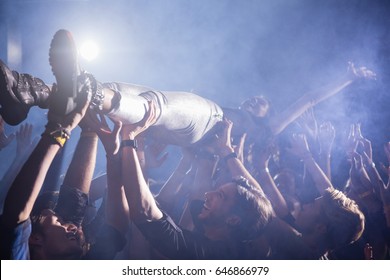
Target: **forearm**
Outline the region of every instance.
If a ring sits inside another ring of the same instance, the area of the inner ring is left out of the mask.
[[[10,188],[12,183],[15,179],[17,175],[20,171],[22,167],[26,160],[26,158],[16,157],[9,168],[6,171],[4,176],[0,182],[0,198],[1,208],[3,207],[5,198],[9,189]]]
[[[280,192],[275,183],[267,167],[266,167],[259,169],[257,178],[258,178],[264,192],[270,201],[276,214],[277,214],[279,218],[283,218],[287,216],[289,213],[288,207],[286,202],[283,196]]]
[[[144,178],[141,166],[138,160],[137,153],[133,147],[123,147],[122,154],[122,166],[123,182],[130,211],[130,217],[136,221],[151,221],[160,219],[164,216],[158,207],[155,200]]]
[[[97,133],[89,132],[87,133],[81,133],[80,138],[76,147],[73,158],[67,171],[64,180],[64,185],[65,185],[77,188],[84,193],[88,193],[90,188],[96,162],[96,153],[98,141]]]
[[[333,188],[333,187],[330,181],[326,175],[316,162],[310,153],[306,154],[306,155],[302,156],[302,159],[308,172],[311,176],[314,182],[317,189],[322,196],[327,188]]]
[[[15,179],[10,188],[6,197],[3,214],[4,216],[4,221],[9,225],[15,225],[27,220],[31,212],[36,199],[40,191],[46,175],[51,164],[60,147],[59,145],[54,143],[53,140],[46,136],[43,136]]]
[[[129,209],[123,186],[122,187],[121,172],[121,163],[119,157],[112,156],[107,158],[107,186],[108,184],[105,209],[105,216],[107,224],[111,225],[124,235],[129,227],[130,218],[129,213]]]
[[[294,121],[308,109],[314,106],[332,96],[340,92],[346,88],[354,82],[354,79],[350,78],[345,78],[335,84],[325,88],[307,93],[302,96],[292,104],[283,111],[274,117],[270,119],[270,126],[272,131],[274,135],[281,133],[288,125]]]
[[[319,158],[319,165],[320,167],[331,182],[331,157],[330,153],[320,153]]]
[[[232,178],[240,177],[241,176],[247,179],[252,186],[262,191],[262,189],[260,185],[257,181],[250,173],[239,159],[235,157],[229,157],[227,160],[227,156],[230,154],[225,152],[225,153],[221,154],[221,160],[225,160],[226,162]]]

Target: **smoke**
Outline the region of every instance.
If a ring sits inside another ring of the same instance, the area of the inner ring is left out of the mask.
[[[47,53],[51,38],[57,29],[66,28],[72,31],[77,41],[92,37],[100,43],[101,57],[92,62],[82,61],[82,66],[103,81],[122,81],[147,85],[157,89],[191,91],[213,100],[223,106],[237,107],[242,100],[253,95],[266,94],[280,112],[305,92],[316,89],[337,79],[346,72],[348,60],[359,66],[367,66],[378,73],[377,83],[349,89],[318,106],[316,110],[319,119],[337,122],[341,131],[352,122],[360,121],[370,125],[378,121],[385,122],[390,118],[374,115],[379,111],[387,109],[382,107],[383,99],[388,99],[388,76],[389,46],[389,34],[385,32],[390,19],[388,0],[333,0],[323,1],[301,0],[204,0],[190,1],[172,0],[168,1],[122,0],[76,1],[26,1],[2,1],[6,11],[1,14],[8,25],[20,32],[22,38],[23,60],[20,71],[32,73],[50,82],[54,81],[48,65]],[[382,126],[374,137],[388,137],[388,130]],[[1,59],[6,60],[5,53],[1,52]]]

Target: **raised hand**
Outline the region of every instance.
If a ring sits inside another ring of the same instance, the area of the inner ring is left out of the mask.
[[[148,101],[149,108],[144,117],[142,120],[134,124],[126,124],[123,129],[123,133],[130,137],[132,139],[133,139],[140,134],[146,130],[157,121],[156,106],[156,104],[152,101]]]
[[[376,80],[376,73],[366,67],[356,67],[353,62],[348,62],[348,73],[351,77],[353,79],[361,79]]]
[[[120,132],[123,124],[119,121],[112,120],[114,124],[113,130],[111,130],[104,115],[100,114],[100,120],[97,116],[95,112],[89,111],[83,120],[83,126],[88,126],[92,130],[96,132],[104,147],[106,152],[106,156],[112,156],[117,154],[119,150],[120,146]]]
[[[16,148],[17,156],[23,156],[27,151],[31,150],[32,146],[33,146],[32,139],[32,130],[33,126],[30,124],[23,124],[18,128],[20,129],[16,132],[17,150]]]
[[[4,148],[10,144],[15,137],[15,134],[11,134],[7,136],[4,129],[5,122],[1,116],[0,117],[0,150]]]
[[[55,104],[50,104],[49,106],[48,119],[49,123],[57,124],[61,127],[69,131],[73,130],[81,121],[85,115],[89,106],[92,94],[92,88],[90,80],[86,79],[85,83],[83,83],[79,90],[79,101],[75,109],[67,115],[63,116],[59,115],[55,108],[56,108]],[[53,95],[57,94],[55,86],[53,87]]]
[[[318,138],[320,146],[321,152],[321,153],[326,154],[330,154],[331,152],[335,137],[335,129],[333,125],[329,122],[325,122],[320,125],[319,129]]]
[[[225,156],[233,152],[234,152],[231,141],[231,131],[233,126],[233,122],[225,118],[219,123],[220,128],[221,128],[219,132],[216,136],[216,140],[214,142],[215,147],[217,152],[219,156]]]
[[[358,144],[359,144],[356,127],[357,126],[356,124],[352,124],[350,127],[350,131],[345,145],[346,147],[346,153],[348,158],[351,159],[356,151]]]
[[[313,107],[311,107],[303,113],[297,120],[297,122],[302,129],[303,129],[305,134],[309,136],[314,140],[316,140],[319,132],[316,118],[315,117]]]
[[[311,154],[306,138],[307,137],[303,134],[293,134],[290,139],[290,143],[291,147],[288,150],[288,151],[303,159],[308,156],[311,156]]]

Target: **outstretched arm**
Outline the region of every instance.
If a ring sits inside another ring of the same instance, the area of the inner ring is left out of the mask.
[[[136,136],[145,130],[156,121],[156,108],[154,103],[150,103],[148,112],[142,120],[138,123],[124,126],[122,130],[122,173],[124,186],[127,200],[129,205],[130,215],[133,221],[140,222],[158,220],[162,218],[163,214],[158,207],[154,198],[144,177],[142,169],[134,145],[127,145],[135,140]]]
[[[282,132],[288,125],[294,121],[303,113],[308,109],[312,107],[334,95],[340,92],[352,84],[360,79],[375,79],[376,76],[375,73],[369,70],[365,67],[355,68],[353,64],[349,62],[349,70],[346,76],[336,83],[321,89],[305,94],[292,104],[286,109],[274,117],[270,119],[270,124],[271,130],[275,136],[276,135]]]
[[[107,191],[105,207],[105,222],[113,227],[123,234],[125,234],[129,227],[129,213],[128,204],[126,199],[122,182],[121,163],[119,148],[120,144],[119,135],[122,126],[121,122],[114,121],[114,127],[112,131],[110,129],[105,118],[102,114],[99,121],[96,117],[95,122],[97,126],[93,127],[102,143],[106,152],[106,156],[107,160],[106,164],[107,168]]]
[[[273,149],[273,144],[269,144],[268,146],[264,148],[260,151],[255,151],[253,155],[256,175],[256,177],[261,185],[265,193],[269,199],[277,216],[283,219],[289,215],[289,210],[285,199],[277,187],[272,177],[268,168],[269,161],[271,157]]]
[[[301,134],[293,134],[291,140],[291,147],[289,151],[298,156],[304,163],[309,173],[313,179],[317,189],[322,196],[327,188],[333,189],[333,185],[331,183],[329,179],[314,159],[309,149],[306,139],[305,135]]]
[[[12,184],[5,200],[3,215],[3,223],[8,227],[13,227],[27,220],[29,217],[36,199],[41,189],[45,177],[52,161],[59,150],[66,140],[66,138],[63,132],[69,132],[75,128],[84,116],[88,106],[90,96],[86,90],[82,95],[83,100],[75,110],[65,117],[56,117],[54,112],[49,109],[48,119],[49,117],[49,124],[56,122],[56,129],[52,125],[48,125],[46,130],[36,147],[24,165]],[[59,134],[56,132],[62,132]]]
[[[32,130],[33,126],[30,124],[22,124],[19,128],[15,135],[17,147],[15,156],[10,166],[6,171],[3,177],[0,182],[0,208],[2,209],[4,204],[4,200],[7,193],[12,183],[35,146],[38,142],[38,138],[32,142]]]
[[[231,142],[231,131],[234,124],[229,120],[225,119],[220,123],[223,129],[222,131],[215,141],[216,148],[216,152],[220,158],[219,160],[225,161],[232,177],[232,178],[243,177],[247,179],[251,185],[261,191],[262,191],[260,185],[256,180],[245,167],[243,163],[239,160],[237,155],[235,152]]]
[[[15,138],[15,134],[12,134],[7,136],[4,130],[5,121],[3,119],[0,114],[0,151],[11,143],[14,138]]]

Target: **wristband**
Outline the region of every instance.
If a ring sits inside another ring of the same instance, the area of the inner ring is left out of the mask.
[[[42,135],[43,136],[47,136],[51,139],[54,140],[55,143],[60,145],[60,147],[63,147],[68,139],[70,138],[70,131],[64,128],[59,124],[48,123],[45,131]]]
[[[135,149],[136,151],[138,147],[138,144],[136,140],[137,139],[132,140],[128,139],[130,140],[123,140],[121,143],[121,148],[127,147],[131,147]]]

